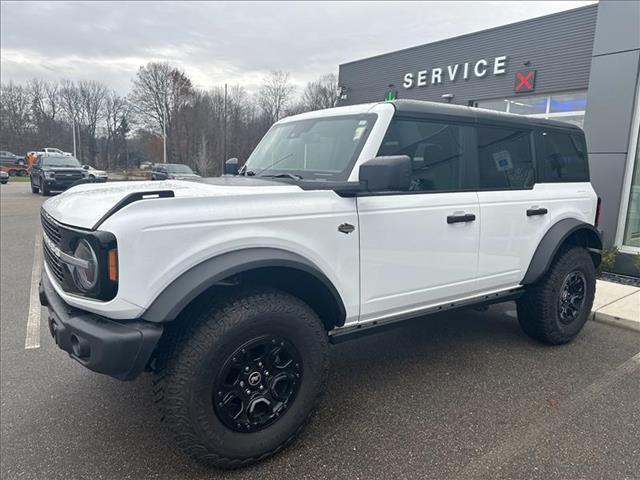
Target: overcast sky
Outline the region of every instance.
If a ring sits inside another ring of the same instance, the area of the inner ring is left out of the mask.
[[[237,2],[231,3],[175,2],[11,2],[3,0],[0,7],[1,81],[25,81],[35,77],[51,79],[90,79],[102,81],[125,94],[139,66],[155,60],[165,61],[181,66],[197,85],[205,88],[226,82],[230,84],[241,83],[253,91],[261,76],[272,70],[289,71],[295,83],[301,85],[324,73],[337,72],[339,64],[362,58],[586,5],[594,2],[564,1],[540,2],[352,2]]]

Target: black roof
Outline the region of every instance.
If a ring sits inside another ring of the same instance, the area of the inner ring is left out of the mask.
[[[469,122],[474,122],[508,124],[530,127],[537,126],[570,129],[581,132],[582,130],[578,126],[564,122],[532,117],[509,113],[490,110],[474,107],[418,100],[409,100],[399,99],[391,102],[399,114],[405,114],[409,115],[416,114],[435,117],[442,119],[457,120],[465,120]]]

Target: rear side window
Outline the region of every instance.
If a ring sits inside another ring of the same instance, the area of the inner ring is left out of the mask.
[[[468,175],[468,167],[473,158],[470,146],[473,127],[461,125],[414,119],[407,119],[395,118],[391,123],[380,148],[378,156],[408,155],[412,161],[412,177],[410,191],[455,191],[464,189],[468,182],[464,180]]]
[[[541,182],[589,182],[587,151],[583,136],[576,134],[559,131],[547,130],[539,133],[539,138],[541,146],[538,161],[539,176]]]
[[[478,157],[479,167],[479,181],[481,189],[509,189],[528,188],[532,187],[535,181],[535,172],[532,158],[531,141],[531,131],[524,129],[520,129],[486,126],[479,126],[477,130]]]

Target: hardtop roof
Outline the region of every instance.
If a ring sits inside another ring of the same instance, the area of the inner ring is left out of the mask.
[[[415,114],[460,120],[464,121],[484,123],[509,123],[525,127],[545,127],[569,129],[575,130],[581,132],[581,128],[575,125],[569,123],[497,111],[474,107],[418,100],[399,99],[391,102],[394,106],[397,113],[409,115]]]

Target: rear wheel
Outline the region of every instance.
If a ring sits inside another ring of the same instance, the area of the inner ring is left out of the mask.
[[[595,268],[590,255],[584,248],[572,247],[561,251],[544,277],[527,289],[526,293],[517,301],[518,318],[523,331],[531,337],[545,343],[556,345],[566,343],[574,339],[582,329],[590,315],[595,292]]]
[[[186,453],[199,462],[222,468],[243,467],[272,455],[289,445],[301,431],[318,402],[325,385],[328,369],[328,344],[326,331],[313,310],[299,299],[283,292],[272,290],[251,290],[219,306],[210,304],[201,308],[195,315],[193,327],[174,337],[158,359],[158,380],[156,384],[156,396],[163,413],[164,420],[171,430],[177,443]]]

